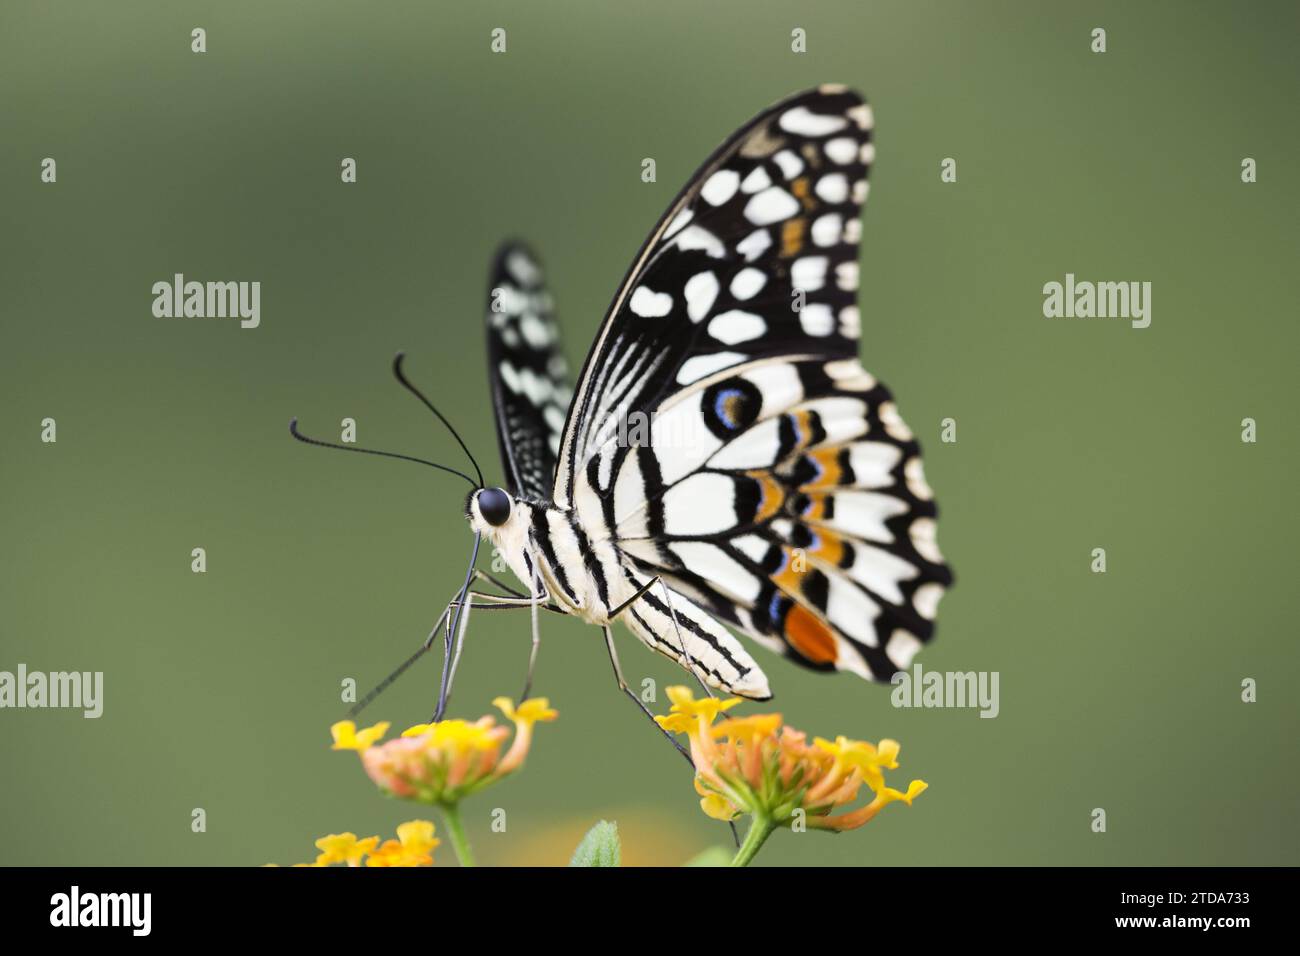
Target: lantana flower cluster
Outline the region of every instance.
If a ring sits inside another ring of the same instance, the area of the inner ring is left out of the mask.
[[[887,739],[875,744],[839,736],[833,742],[816,736],[810,744],[805,733],[783,724],[782,714],[774,713],[714,721],[742,701],[738,698],[696,700],[688,688],[677,685],[666,690],[672,703],[670,715],[655,718],[665,730],[687,735],[703,811],[713,818],[730,821],[747,814],[777,826],[792,826],[800,818],[811,828],[843,831],[863,826],[888,804],[897,801],[908,804],[928,786],[923,780],[912,780],[904,792],[887,786],[883,771],[898,769],[899,742]],[[872,794],[871,800],[851,810],[864,784]]]
[[[535,723],[555,720],[558,715],[545,698],[530,699],[515,707],[509,699],[501,696],[493,702],[514,725],[514,738],[502,753],[510,734],[509,728],[496,724],[496,718],[488,714],[475,721],[452,719],[409,727],[401,736],[379,744],[391,724],[386,721],[358,731],[352,721],[338,722],[331,727],[335,750],[357,750],[366,773],[381,789],[394,796],[432,805],[453,806],[467,796],[503,778],[521,767],[530,747]]]

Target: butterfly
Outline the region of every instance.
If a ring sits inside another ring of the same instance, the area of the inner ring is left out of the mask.
[[[874,153],[871,110],[860,96],[842,86],[821,86],[781,100],[740,128],[704,162],[659,220],[626,273],[576,379],[571,377],[562,351],[554,305],[539,258],[521,241],[504,244],[492,265],[486,314],[489,378],[506,485],[494,488],[473,477],[465,511],[476,540],[469,573],[439,622],[453,677],[471,608],[531,608],[536,661],[539,609],[572,615],[601,628],[618,684],[644,709],[623,676],[611,630],[620,621],[646,646],[687,668],[707,688],[757,701],[772,697],[768,677],[737,634],[810,668],[888,682],[933,635],[937,606],[953,577],[936,544],[936,505],[923,473],[919,445],[896,409],[891,393],[860,364],[858,288],[861,215]],[[527,590],[521,591],[473,567],[481,538],[489,543]],[[400,371],[397,377],[451,427]],[[449,678],[445,662],[440,715]]]

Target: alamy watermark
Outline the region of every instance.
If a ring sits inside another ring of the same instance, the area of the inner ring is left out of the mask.
[[[999,691],[1000,671],[961,672],[924,671],[918,662],[910,670],[897,672],[890,681],[895,686],[891,694],[891,704],[897,708],[980,708],[980,718],[996,718],[1000,712]]]
[[[1074,273],[1066,273],[1065,282],[1050,281],[1041,288],[1044,298],[1042,309],[1044,316],[1050,318],[1118,318],[1129,319],[1133,328],[1145,329],[1151,325],[1151,308],[1152,283],[1148,281],[1076,281]]]
[[[28,671],[25,664],[19,663],[16,672],[0,671],[0,708],[59,708],[82,709],[85,719],[99,718],[103,712],[103,672],[54,672]]]
[[[152,313],[157,318],[239,318],[241,328],[250,329],[257,328],[260,323],[260,281],[186,281],[183,274],[177,272],[171,281],[161,280],[152,285],[153,302]]]
[[[73,885],[68,893],[56,893],[51,898],[50,925],[54,927],[130,927],[134,936],[148,936],[151,931],[151,892],[115,893],[83,893],[77,885]]]

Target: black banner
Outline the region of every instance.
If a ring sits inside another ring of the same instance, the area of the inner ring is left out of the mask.
[[[696,869],[544,870],[436,868],[432,869],[362,869],[356,872],[263,868],[235,869],[15,868],[1,871],[0,912],[6,937],[77,934],[80,943],[103,940],[284,941],[313,944],[421,936],[434,946],[442,933],[479,937],[495,946],[506,940],[535,941],[608,929],[623,938],[640,926],[650,939],[680,932],[683,940],[766,938],[765,926],[787,920],[802,933],[828,938],[924,941],[931,934],[970,931],[972,940],[1110,936],[1148,942],[1204,939],[1227,943],[1257,929],[1281,931],[1296,879],[1295,869],[860,869],[779,870],[759,867],[727,873]]]

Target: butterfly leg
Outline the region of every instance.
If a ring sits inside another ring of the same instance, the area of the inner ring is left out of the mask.
[[[607,624],[602,626],[603,633],[614,674],[620,690],[630,698],[654,725],[688,762],[694,769],[694,763],[689,752],[675,738],[671,733],[659,725],[654,715],[635,693],[629,688],[624,677],[614,643],[611,628]]]
[[[450,680],[454,680],[462,650],[470,611],[480,609],[530,609],[532,619],[532,644],[527,675],[521,702],[527,698],[531,689],[536,659],[540,641],[537,611],[543,609],[557,613],[564,613],[550,602],[549,593],[540,585],[535,572],[531,595],[526,595],[513,589],[488,573],[475,569],[472,580],[489,582],[507,593],[502,595],[472,590],[468,592],[463,614],[455,644],[455,653],[452,659]],[[459,600],[453,599],[444,615],[460,604]]]
[[[676,611],[672,603],[667,586],[660,576],[656,576],[654,580],[660,584],[665,603],[668,607],[679,649],[682,655],[682,659],[687,662],[687,667],[708,697],[715,697],[714,692],[706,683],[697,670],[694,661],[686,654],[685,643],[682,637]]]
[[[533,681],[536,662],[540,644],[540,637],[538,617],[538,596],[540,584],[539,579],[538,562],[534,559],[532,563],[532,579],[530,589],[531,634],[532,640],[525,683],[519,699],[521,703],[529,698]]]
[[[678,645],[684,664],[708,696],[713,697],[715,693],[704,681],[696,669],[694,663],[685,651],[685,644],[680,631],[676,610],[673,606],[666,583],[660,575],[656,575],[647,582],[639,587],[633,595],[610,612],[610,620],[615,619],[624,611],[659,583],[664,596],[664,601],[669,611]]]
[[[531,647],[525,683],[519,701],[527,700],[531,690],[540,643],[540,633],[537,613],[539,609],[562,613],[560,609],[549,603],[549,594],[541,584],[538,578],[536,561],[533,563],[534,571],[530,596],[517,591],[485,572],[475,570],[475,580],[485,580],[501,589],[506,595],[488,595],[481,592],[471,592],[473,596],[482,600],[490,599],[493,603],[487,604],[468,604],[466,609],[500,609],[528,607],[531,612]],[[453,606],[458,602],[452,601]]]

